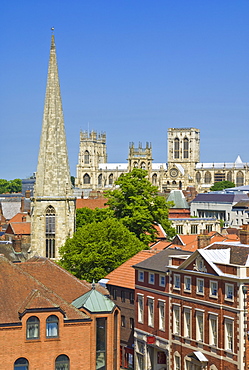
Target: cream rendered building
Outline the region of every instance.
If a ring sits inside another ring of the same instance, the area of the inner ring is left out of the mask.
[[[48,73],[46,93],[39,153],[35,187],[31,205],[31,255],[38,254],[36,255],[52,258],[59,258],[58,250],[65,242],[68,237],[72,237],[75,225],[75,199],[73,196],[69,167],[62,106],[55,48],[54,35],[52,35]]]
[[[106,149],[106,134],[98,134],[93,131],[91,133],[85,132],[80,132],[80,143],[79,158],[76,173],[75,186],[82,189],[103,190],[113,187],[115,181],[122,173],[126,173],[130,171],[135,167],[143,168],[148,171],[148,176],[152,184],[158,186],[159,191],[169,191],[175,189],[185,189],[189,186],[195,186],[198,192],[203,192],[208,191],[213,184],[218,181],[226,180],[234,182],[236,186],[240,186],[249,184],[249,173],[248,164],[243,162],[239,156],[233,163],[200,163],[200,133],[199,129],[193,128],[168,128],[168,163],[153,163],[151,144],[147,143],[144,149],[140,143],[136,149],[131,142],[129,149],[128,162],[124,163],[108,163]]]

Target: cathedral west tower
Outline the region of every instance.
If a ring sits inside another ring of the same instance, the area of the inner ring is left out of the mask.
[[[54,35],[52,34],[47,82],[40,146],[36,176],[36,180],[31,208],[31,246],[32,254],[37,254],[44,257],[55,258],[59,257],[59,249],[65,242],[68,237],[72,237],[74,231],[75,219],[75,200],[72,189],[68,159],[65,130],[58,73]]]

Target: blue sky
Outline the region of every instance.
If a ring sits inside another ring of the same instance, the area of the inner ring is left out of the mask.
[[[0,179],[27,178],[36,170],[43,111],[51,33],[50,28],[54,25],[62,97],[71,173],[75,175],[78,155],[80,130],[93,129],[107,134],[108,162],[123,162],[127,159],[129,142],[140,143],[152,142],[154,162],[167,162],[166,145],[167,129],[171,127],[195,127],[201,129],[201,162],[233,162],[239,153],[243,160],[249,162],[248,141],[249,117],[249,0],[243,0],[87,0],[41,0],[3,0],[1,4],[0,21],[0,123],[1,130],[0,153]]]

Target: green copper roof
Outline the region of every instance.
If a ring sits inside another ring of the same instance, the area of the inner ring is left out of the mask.
[[[93,289],[78,298],[71,303],[78,309],[83,308],[87,309],[88,311],[92,313],[111,312],[115,306],[115,304],[108,298],[97,291],[96,291],[93,286]]]

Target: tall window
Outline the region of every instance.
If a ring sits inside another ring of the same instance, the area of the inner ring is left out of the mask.
[[[90,160],[90,156],[88,151],[86,150],[84,153],[84,162],[85,164],[89,164]]]
[[[186,138],[184,138],[183,143],[183,155],[185,159],[189,158],[189,140]]]
[[[185,276],[184,279],[184,291],[189,292],[191,292],[191,277],[187,276]]]
[[[180,275],[176,274],[174,274],[174,283],[173,288],[176,289],[180,289]]]
[[[229,351],[233,351],[233,322],[232,320],[226,319],[225,322],[225,349]]]
[[[106,318],[96,318],[96,370],[106,370]]]
[[[139,295],[138,296],[138,321],[139,323],[143,323],[144,315],[144,309],[143,305],[144,307],[143,300],[144,300],[143,296]]]
[[[175,138],[174,141],[174,157],[175,159],[179,159],[180,157],[180,142],[178,138]]]
[[[178,225],[177,224],[176,229],[177,234],[183,234],[183,225]]]
[[[233,180],[232,170],[231,172],[230,170],[227,174],[227,181],[228,181],[232,182]]]
[[[58,330],[59,320],[57,316],[55,315],[51,315],[47,318],[46,323],[46,337],[58,337],[59,333]]]
[[[159,330],[160,330],[164,331],[165,329],[165,302],[161,301],[159,301]]]
[[[197,234],[198,232],[198,225],[191,225],[191,234]]]
[[[55,210],[52,206],[48,206],[46,210],[46,257],[49,258],[55,258]]]
[[[210,345],[218,346],[217,345],[217,334],[218,336],[217,329],[217,318],[216,316],[210,315],[209,320],[209,341]]]
[[[30,316],[26,323],[26,338],[29,339],[38,339],[39,337],[40,322],[38,318],[35,316]]]
[[[218,283],[215,281],[210,281],[210,296],[213,297],[218,297]]]
[[[242,172],[240,171],[239,170],[236,176],[236,186],[243,186],[244,184],[244,176]]]
[[[113,174],[110,174],[109,177],[109,185],[112,185],[113,183]]]
[[[102,185],[102,175],[101,173],[98,177],[98,186],[101,187]]]
[[[196,182],[199,183],[200,183],[201,179],[201,173],[198,171],[196,174]]]
[[[154,327],[152,326],[154,326],[154,300],[152,298],[148,298],[148,326]]]
[[[28,370],[29,368],[29,363],[27,359],[25,358],[20,358],[16,360],[14,364],[14,370]]]
[[[152,185],[156,186],[157,184],[157,174],[153,174],[152,179]]]
[[[174,370],[179,370],[181,369],[181,365],[180,361],[181,359],[178,353],[174,355]]]
[[[184,310],[184,337],[189,338],[191,337],[191,313],[190,309],[186,308]]]
[[[146,169],[146,165],[144,161],[143,163],[142,161],[141,166],[142,169]]]
[[[196,340],[199,341],[203,342],[204,340],[204,323],[203,312],[199,311],[196,311]]]
[[[180,334],[180,307],[175,305],[173,307],[173,333],[176,334]]]
[[[61,355],[60,355],[56,358],[55,363],[55,370],[69,370],[70,368],[70,361],[68,356],[63,354]]]
[[[196,293],[199,294],[203,295],[204,293],[204,280],[201,278],[197,278],[196,285]]]
[[[86,184],[90,184],[90,176],[86,173],[83,177],[83,183]]]
[[[205,184],[210,184],[212,180],[211,179],[211,174],[208,170],[205,174],[204,179]]]
[[[228,300],[233,300],[234,298],[234,285],[232,284],[225,284],[225,299]]]

